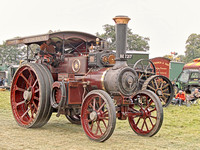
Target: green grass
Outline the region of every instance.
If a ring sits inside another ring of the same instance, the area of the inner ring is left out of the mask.
[[[57,118],[54,113],[50,120],[44,127],[36,129],[26,129],[18,126],[13,117],[12,112],[10,106],[9,91],[4,91],[6,92],[0,91],[0,149],[46,149],[82,149],[96,149],[125,149],[123,150],[131,149],[148,149],[153,150],[168,149],[195,150],[200,149],[200,106],[194,105],[190,107],[182,106],[180,107],[171,105],[164,109],[164,121],[160,131],[156,135],[152,137],[145,137],[137,136],[131,129],[127,120],[123,121],[117,120],[116,128],[113,134],[110,139],[103,143],[99,143],[91,141],[87,137],[84,133],[81,126],[72,124],[63,116]]]

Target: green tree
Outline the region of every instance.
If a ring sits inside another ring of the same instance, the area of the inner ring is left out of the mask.
[[[127,35],[127,40],[128,48],[129,50],[144,51],[148,51],[149,49],[149,45],[148,41],[150,40],[149,38],[140,36],[137,34],[133,34],[131,30],[131,29],[128,28]],[[105,32],[101,34],[100,35],[97,31],[96,35],[106,40],[110,45],[109,49],[116,49],[116,45],[115,44],[116,40],[115,31],[115,27],[116,26],[107,24],[103,26],[103,28]]]
[[[196,58],[199,58],[200,56],[200,34],[194,34],[194,33],[190,35],[187,40],[186,43],[185,59],[185,62],[189,62]]]
[[[25,58],[23,57],[26,55],[25,50],[26,52],[26,47],[25,49],[24,45],[20,45],[16,46],[17,45],[12,46],[8,45],[10,46],[6,45],[6,44],[4,41],[2,45],[0,45],[0,63],[3,64],[19,64],[19,61]]]

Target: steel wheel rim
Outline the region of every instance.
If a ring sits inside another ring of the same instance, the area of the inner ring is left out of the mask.
[[[147,89],[154,91],[156,94],[160,99],[163,106],[167,106],[170,102],[173,96],[173,91],[172,87],[173,88],[171,84],[164,78],[160,78],[159,76],[151,80],[147,86]]]
[[[15,118],[20,125],[26,126],[30,124],[34,121],[37,115],[38,110],[39,112],[40,98],[40,87],[37,76],[33,69],[30,68],[32,67],[26,66],[22,66],[17,72],[17,73],[14,78],[13,81],[11,89],[11,104],[13,112],[13,114]],[[27,94],[24,93],[28,93],[28,97]],[[29,92],[30,93],[32,94],[29,95]]]
[[[160,119],[158,112],[157,107],[155,103],[147,94],[143,93],[140,97],[139,99],[135,97],[133,98],[134,100],[134,104],[129,106],[129,112],[134,112],[134,115],[129,117],[128,118],[130,125],[134,131],[138,134],[143,135],[147,135],[151,133],[156,127]]]
[[[139,60],[134,64],[133,69],[137,71],[135,72],[138,72],[140,78],[145,77],[146,79],[150,76],[148,75],[155,75],[156,73],[156,71],[155,66],[151,60],[147,59],[141,59]]]
[[[109,119],[110,111],[109,113],[108,107],[106,102],[102,97],[97,94],[91,94],[86,100],[84,105],[82,109],[82,116],[81,121],[82,119],[82,125],[86,133],[90,138],[94,139],[98,139],[105,135],[107,130],[108,129],[110,120]]]

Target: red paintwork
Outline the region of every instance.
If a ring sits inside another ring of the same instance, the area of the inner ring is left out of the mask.
[[[156,75],[162,75],[167,77],[168,78],[169,78],[170,60],[166,58],[162,57],[156,57],[158,58],[154,58],[150,60],[154,63],[156,70]]]
[[[84,101],[85,105],[83,105],[82,112],[81,114],[84,114],[81,116],[82,124],[82,125],[86,133],[90,138],[94,139],[98,139],[102,137],[106,132],[106,131],[109,127],[109,119],[110,113],[107,107],[104,108],[104,107],[106,104],[105,100],[98,95],[96,94],[92,94]],[[95,120],[90,120],[89,117],[91,112],[95,112],[97,115],[97,119]],[[99,108],[102,108],[98,110],[96,110],[95,104],[96,105],[99,104]],[[90,109],[90,113],[89,111]]]
[[[147,106],[145,105],[144,106],[142,105],[139,107],[134,107],[134,104],[128,106],[128,110],[126,114],[126,116],[128,116],[129,123],[132,128],[137,133],[141,135],[145,135],[151,132],[154,128],[156,124],[157,119],[158,118],[153,115],[154,110],[156,113],[157,111],[156,109],[152,109],[152,105],[153,106],[155,105],[153,101],[154,100],[150,100],[149,104],[148,102],[150,97],[148,95],[144,94],[141,94],[147,98],[142,100],[144,101],[144,105],[146,100]],[[137,112],[133,113],[132,112],[133,110]],[[134,100],[137,97],[133,97]],[[147,123],[148,121],[149,123],[149,124]]]
[[[74,57],[70,57],[66,56],[64,59],[64,61],[61,61],[61,59],[58,67],[54,67],[50,65],[48,65],[48,67],[53,75],[54,73],[57,74],[61,73],[61,74],[65,73],[69,74],[82,75],[86,74],[88,70],[87,67],[87,63],[88,59],[86,55],[82,56]],[[78,72],[74,72],[72,68],[72,64],[74,60],[79,60],[80,62],[80,70]]]
[[[70,82],[70,80],[67,87],[67,84],[65,84],[68,90],[68,104],[80,104],[82,103],[83,95],[83,84],[82,86],[81,82],[76,82],[74,81]]]
[[[37,111],[37,109],[39,105],[40,99],[39,88],[40,88],[38,83],[36,83],[37,77],[36,75],[30,67],[24,66],[18,70],[16,75],[13,79],[13,81],[11,89],[11,105],[13,113],[14,116],[16,120],[21,126],[25,126],[30,124],[34,119],[34,115]],[[31,88],[32,94],[33,94],[31,99],[27,106],[26,105],[23,98],[23,94],[30,86]],[[28,110],[30,107],[31,109],[29,112]],[[31,115],[31,117],[28,113],[28,111]],[[31,74],[33,75],[29,76],[31,72]]]

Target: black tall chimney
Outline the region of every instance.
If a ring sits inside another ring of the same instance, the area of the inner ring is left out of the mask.
[[[128,66],[127,63],[126,56],[125,58],[126,54],[127,37],[127,25],[130,19],[130,18],[127,17],[129,16],[116,16],[116,17],[112,19],[114,20],[116,24],[116,29],[115,27],[116,33],[116,62],[113,68],[113,69],[117,69],[123,67]]]

